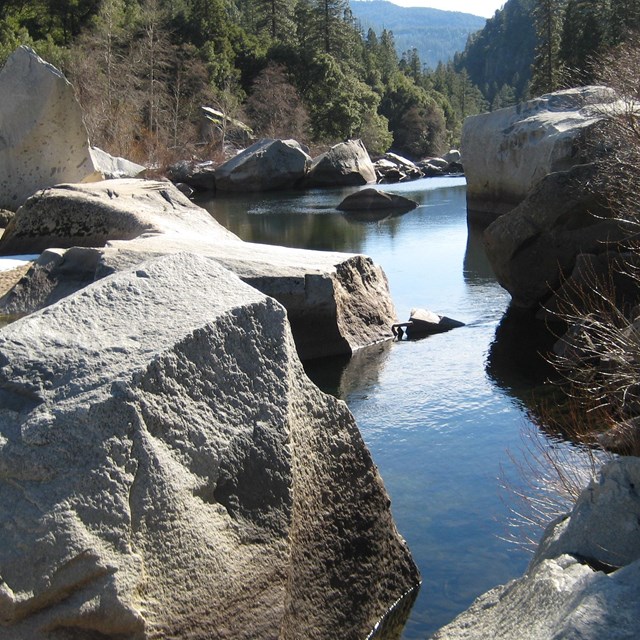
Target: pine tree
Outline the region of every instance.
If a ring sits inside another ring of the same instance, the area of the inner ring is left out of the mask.
[[[565,0],[537,0],[534,10],[534,18],[537,40],[532,76],[531,91],[533,95],[539,95],[559,89],[561,73],[560,58],[559,54],[565,4]]]

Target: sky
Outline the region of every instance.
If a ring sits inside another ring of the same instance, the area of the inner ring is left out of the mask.
[[[496,10],[501,8],[507,0],[390,0],[395,4],[406,7],[428,7],[451,11],[459,11],[476,15],[488,18],[493,16]]]

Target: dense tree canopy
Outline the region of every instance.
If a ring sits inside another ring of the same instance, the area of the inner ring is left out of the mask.
[[[485,105],[467,97],[478,93],[467,76],[457,81],[455,69],[448,69],[448,81],[438,83],[425,71],[415,49],[399,58],[391,31],[361,33],[345,0],[20,0],[0,5],[0,63],[18,44],[28,44],[46,59],[63,68],[75,86],[83,106],[92,141],[110,151],[148,162],[161,163],[171,154],[212,152],[201,146],[200,105],[208,105],[223,115],[213,127],[213,147],[220,149],[232,139],[233,122],[246,121],[257,135],[295,136],[307,143],[326,144],[352,137],[361,137],[373,155],[393,147],[395,151],[414,156],[438,154],[457,137],[463,115]]]

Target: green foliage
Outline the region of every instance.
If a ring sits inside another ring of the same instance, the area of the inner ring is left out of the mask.
[[[560,54],[560,48],[563,23],[563,15],[567,0],[536,0],[533,14],[537,40],[532,72],[531,91],[532,95],[539,95],[557,90],[561,85],[561,76],[562,68]]]

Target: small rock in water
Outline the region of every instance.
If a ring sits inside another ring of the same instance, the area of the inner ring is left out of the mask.
[[[409,322],[396,324],[392,328],[395,336],[396,335],[400,340],[406,331],[407,339],[413,339],[444,332],[464,326],[464,323],[448,317],[439,315],[431,311],[424,309],[411,309]]]

